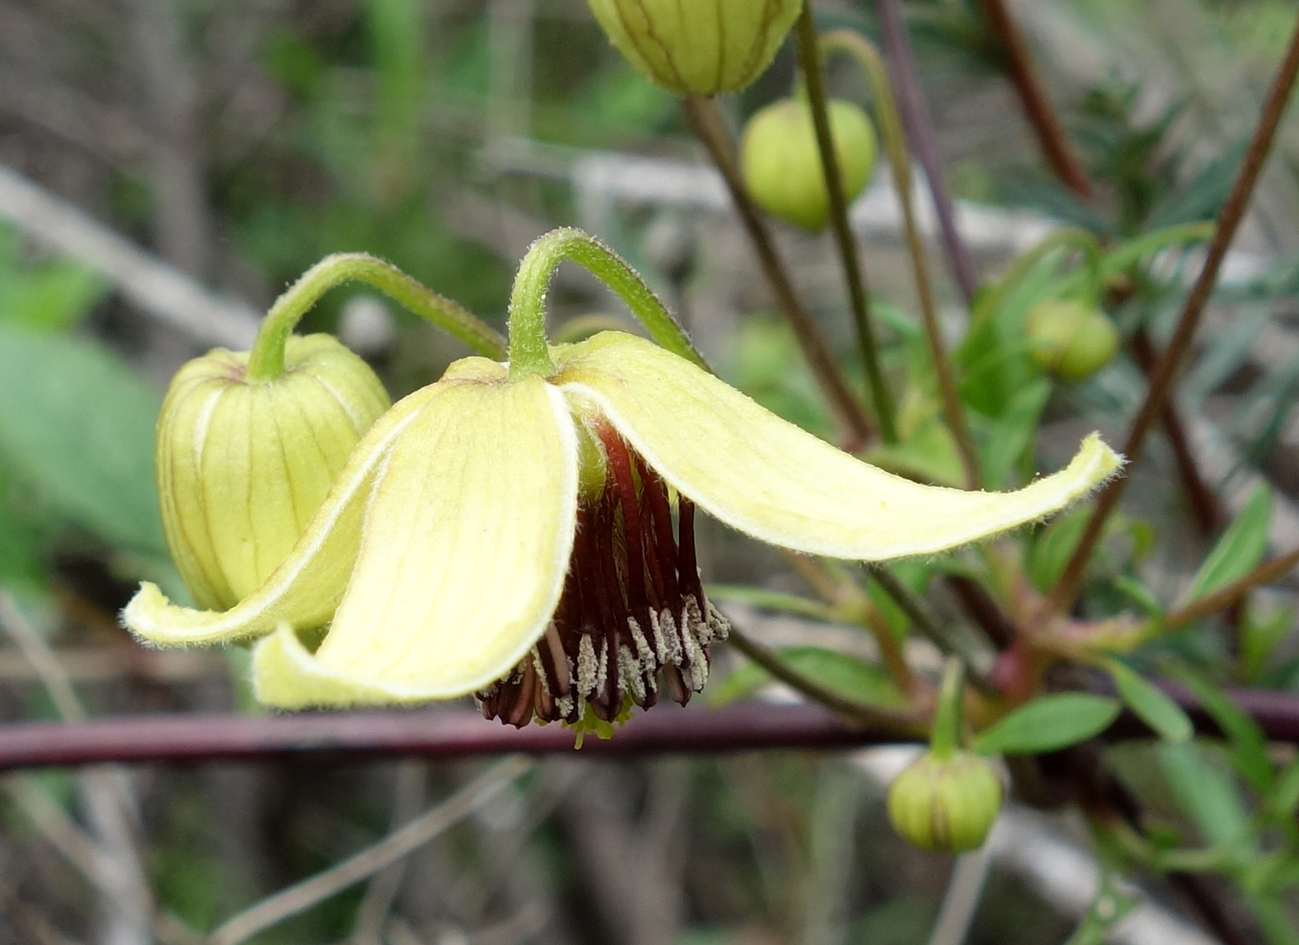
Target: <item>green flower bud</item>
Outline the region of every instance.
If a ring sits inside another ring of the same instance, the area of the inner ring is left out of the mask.
[[[912,844],[929,851],[957,852],[975,849],[982,845],[999,813],[1003,798],[1001,781],[991,763],[977,754],[957,750],[944,760],[935,752],[927,751],[903,771],[890,786],[887,798],[888,811],[894,828]]]
[[[1034,360],[1046,370],[1068,380],[1077,381],[1087,377],[1101,368],[1113,358],[1119,346],[1119,336],[1110,319],[1094,307],[1078,300],[1048,300],[1037,303],[1030,311],[1024,324]]]
[[[170,385],[158,419],[157,476],[165,535],[174,561],[200,608],[226,610],[261,586],[289,552],[324,499],[336,475],[362,435],[389,406],[389,397],[369,366],[330,335],[289,337],[285,357],[285,372],[273,381],[249,382],[245,378],[249,354],[217,349],[182,366]]]
[[[653,82],[681,95],[705,96],[745,89],[767,68],[802,9],[802,0],[588,0],[591,10],[614,45],[635,68]]]
[[[830,206],[810,104],[805,99],[785,99],[767,106],[755,114],[747,124],[742,141],[742,170],[749,194],[769,215],[815,232],[824,228],[829,218]],[[863,190],[873,171],[878,152],[876,135],[868,117],[859,107],[847,101],[833,100],[829,104],[829,119],[846,199],[851,201]]]

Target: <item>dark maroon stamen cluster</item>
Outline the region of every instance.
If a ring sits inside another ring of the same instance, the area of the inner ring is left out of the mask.
[[[729,626],[705,597],[698,574],[693,529],[694,506],[679,496],[676,532],[666,483],[609,427],[599,431],[609,473],[600,496],[581,502],[571,560],[561,600],[543,637],[509,676],[477,694],[484,717],[521,727],[532,720],[578,722],[588,708],[601,720],[614,721],[629,701],[645,709],[656,704],[662,686],[673,700],[683,705],[703,687],[708,675],[708,644],[726,637]]]

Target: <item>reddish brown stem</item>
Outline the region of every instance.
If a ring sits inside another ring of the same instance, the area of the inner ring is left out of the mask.
[[[1155,365],[1147,396],[1131,426],[1123,451],[1132,462],[1137,461],[1145,440],[1169,401],[1184,361],[1188,356],[1206,304],[1215,285],[1224,259],[1247,208],[1254,188],[1287,105],[1299,68],[1299,27],[1298,23],[1266,98],[1243,164],[1216,222],[1215,231],[1207,251],[1205,263],[1187,299],[1168,347]],[[1110,514],[1118,502],[1128,481],[1127,477],[1116,478],[1103,490],[1083,535],[1050,599],[1051,611],[1062,614],[1071,607],[1080,590],[1086,567]]]
[[[418,712],[312,713],[279,716],[151,715],[98,719],[83,723],[28,722],[0,724],[0,770],[114,763],[160,762],[190,764],[234,760],[269,760],[303,757],[353,762],[372,757],[411,756],[452,759],[520,752],[533,755],[574,753],[572,731],[556,725],[520,729],[484,721],[475,710],[444,709]],[[827,709],[818,706],[742,703],[715,710],[664,705],[634,717],[607,742],[588,737],[580,750],[583,756],[630,757],[667,753],[752,751],[769,749],[838,750],[915,740],[914,736],[848,726]],[[1256,721],[1270,740],[1299,744],[1299,697],[1288,693],[1231,688],[1224,693]],[[1171,683],[1160,686],[1189,712],[1198,732],[1218,734],[1217,726],[1188,691]],[[1148,733],[1136,719],[1122,719],[1105,737],[1120,738]]]
[[[1163,410],[1161,421],[1174,452],[1179,474],[1197,526],[1204,537],[1211,537],[1222,523],[1224,518],[1219,500],[1205,482],[1197,466],[1181,415],[1174,403],[1170,400]],[[1131,348],[1133,356],[1141,370],[1150,377],[1159,358],[1148,331],[1144,327],[1137,330],[1132,339]]]
[[[323,713],[252,717],[215,715],[165,715],[107,718],[78,724],[35,722],[0,725],[0,770],[110,762],[162,761],[180,763],[315,756],[349,759],[401,755],[451,759],[516,752],[532,754],[573,754],[574,732],[558,725],[515,728],[483,720],[475,710],[445,709],[419,712]],[[581,749],[582,756],[631,756],[669,752],[708,752],[774,749],[841,749],[907,740],[888,731],[849,727],[827,709],[809,705],[738,704],[719,710],[662,705],[647,714],[637,715],[607,741],[587,737]]]
[[[798,340],[809,367],[839,420],[852,439],[849,451],[856,451],[872,437],[873,427],[847,385],[825,341],[810,315],[800,300],[768,230],[748,196],[732,151],[729,137],[713,102],[709,99],[687,98],[684,102],[685,113],[696,135],[705,146],[724,179],[774,296]]]
[[[1169,630],[1177,629],[1205,616],[1234,607],[1254,588],[1276,581],[1288,574],[1299,562],[1299,548],[1287,554],[1265,562],[1234,582],[1181,608],[1169,612],[1164,619],[1164,629]]]
[[[1092,198],[1094,189],[1085,169],[1075,153],[1045,89],[1025,39],[1002,0],[980,0],[985,17],[1005,52],[1012,81],[1043,152],[1054,173],[1073,190],[1084,198]]]

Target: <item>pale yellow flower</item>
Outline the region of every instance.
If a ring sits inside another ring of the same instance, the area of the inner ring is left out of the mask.
[[[608,331],[579,344],[550,348],[554,370],[511,377],[506,366],[480,357],[457,361],[440,381],[398,402],[363,438],[294,550],[263,585],[225,613],[175,607],[148,583],[124,611],[125,624],[146,641],[164,646],[260,638],[253,656],[257,698],[272,707],[412,703],[477,694],[486,714],[521,726],[531,719],[579,721],[589,706],[600,719],[613,719],[631,702],[647,707],[664,691],[682,703],[705,683],[708,644],[725,635],[725,623],[704,597],[694,557],[693,509],[696,504],[721,522],[760,540],[810,554],[869,561],[933,554],[1049,515],[1087,492],[1118,469],[1120,459],[1093,435],[1066,469],[1010,494],[970,492],[915,484],[866,464],[773,415],[702,369],[640,338]],[[329,626],[314,650],[311,630]]]

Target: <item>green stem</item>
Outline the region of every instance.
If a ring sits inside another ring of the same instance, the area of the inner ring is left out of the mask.
[[[952,656],[947,659],[937,699],[937,703],[931,731],[930,752],[940,761],[949,761],[961,746],[962,706],[964,694],[965,664],[959,657]]]
[[[1124,272],[1147,256],[1172,246],[1207,242],[1213,235],[1214,228],[1211,222],[1197,222],[1172,226],[1137,237],[1117,247],[1103,259],[1104,275],[1110,275]]]
[[[724,584],[708,584],[706,591],[710,600],[737,602],[772,611],[791,614],[823,622],[833,622],[836,617],[832,607],[818,601],[796,595],[758,587]]]
[[[505,341],[502,336],[457,303],[433,292],[389,263],[365,253],[342,253],[328,256],[312,267],[278,298],[263,320],[250,353],[247,376],[250,381],[268,381],[279,377],[285,371],[284,354],[288,339],[300,319],[327,291],[344,283],[354,281],[368,284],[465,343],[477,353],[497,360],[505,355]]]
[[[979,488],[982,478],[977,452],[955,381],[955,373],[943,340],[933,290],[929,262],[914,212],[910,166],[910,154],[889,75],[878,49],[866,38],[851,30],[835,30],[822,37],[821,44],[827,54],[840,53],[850,55],[858,64],[869,83],[886,155],[890,163],[895,191],[903,217],[905,236],[920,304],[926,336],[946,419],[955,439],[965,474],[967,488]]]
[[[1089,232],[1078,228],[1065,228],[1052,233],[1016,258],[997,284],[981,295],[976,302],[971,320],[971,330],[996,312],[1024,282],[1031,273],[1051,255],[1062,250],[1071,249],[1082,253],[1087,262],[1089,276],[1092,281],[1099,284],[1103,276],[1099,242]]]
[[[914,629],[927,638],[944,653],[960,657],[969,669],[969,680],[978,690],[986,695],[997,695],[998,691],[995,685],[980,673],[973,671],[974,655],[969,646],[954,633],[935,615],[931,612],[925,602],[899,579],[885,563],[865,562],[863,566],[869,574],[894,601],[911,622]]]
[[[839,252],[854,316],[860,354],[880,423],[881,434],[886,443],[896,443],[898,439],[893,399],[885,381],[880,363],[879,350],[872,323],[866,281],[857,245],[848,220],[848,204],[833,138],[820,42],[810,4],[805,4],[800,14],[797,27],[801,72],[812,115],[831,213],[831,222]]]
[[[593,236],[574,228],[560,228],[547,233],[533,243],[519,266],[511,294],[509,322],[509,352],[511,376],[516,378],[535,373],[548,374],[553,372],[545,329],[545,297],[555,270],[561,261],[569,260],[583,266],[615,292],[642,323],[654,341],[662,347],[707,370],[708,365],[691,344],[684,330],[637,272],[619,256]]]
[[[861,725],[874,726],[900,734],[915,735],[923,731],[924,721],[923,716],[913,709],[896,709],[875,705],[844,696],[799,672],[768,647],[753,640],[732,625],[727,642],[777,679],[816,702],[832,710],[851,722]]]

